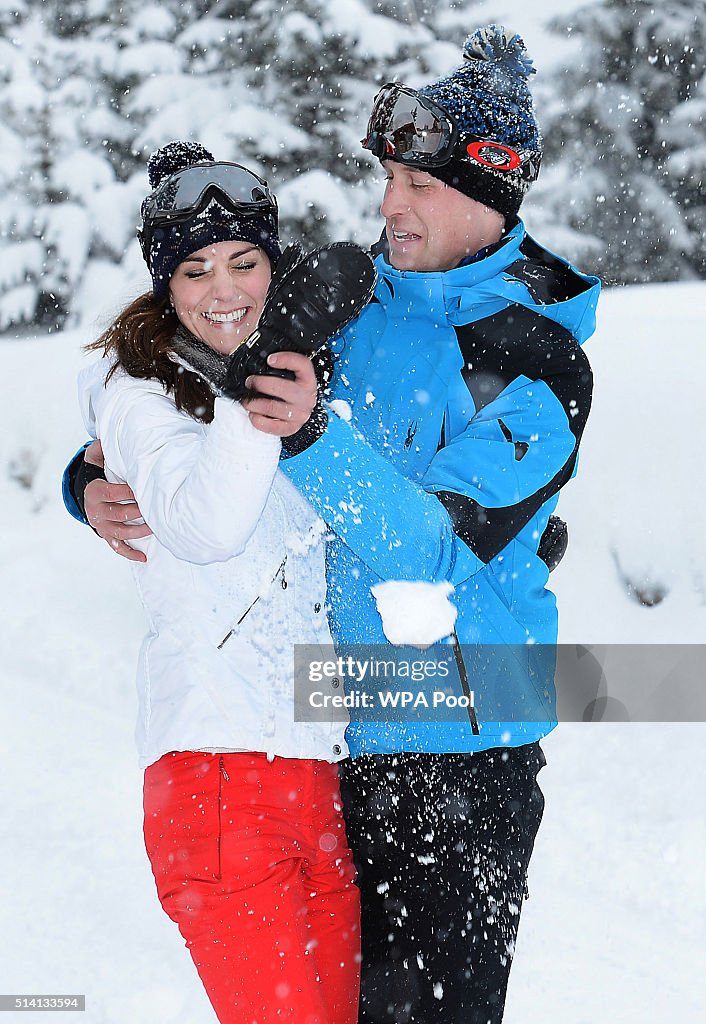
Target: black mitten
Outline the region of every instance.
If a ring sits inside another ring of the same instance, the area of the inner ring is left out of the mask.
[[[238,400],[246,396],[245,380],[251,375],[273,375],[293,379],[293,374],[287,370],[275,370],[267,365],[267,356],[276,351],[298,352],[310,357],[318,352],[329,339],[360,313],[371,297],[375,285],[376,275],[372,261],[366,252],[352,243],[337,243],[304,254],[298,245],[288,246],[279,262],[271,282],[257,329],[230,357],[226,380],[222,391],[233,399]]]
[[[196,374],[208,383],[216,394],[226,393],[225,386],[230,357],[220,355],[180,326],[175,333],[169,355],[173,362]],[[328,422],[324,401],[329,392],[333,371],[333,360],[328,348],[324,346],[311,358],[317,379],[317,402],[308,420],[296,433],[282,438],[282,457],[286,458],[298,454],[306,449],[323,434]],[[274,375],[274,371],[268,367],[268,375]],[[289,376],[293,376],[287,371],[283,371]]]
[[[548,520],[547,525],[539,543],[537,554],[547,565],[550,571],[556,568],[566,552],[568,545],[568,530],[567,525],[560,517],[552,515]]]

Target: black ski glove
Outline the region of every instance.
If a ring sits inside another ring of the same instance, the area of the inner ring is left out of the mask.
[[[305,254],[298,244],[288,246],[279,260],[269,288],[257,329],[230,357],[224,393],[237,401],[247,394],[245,380],[252,375],[273,375],[293,379],[292,371],[276,370],[268,366],[267,357],[274,352],[289,351],[312,356],[322,349],[326,342],[361,312],[370,299],[375,285],[376,275],[372,261],[366,252],[352,243],[336,243]]]
[[[568,530],[567,525],[560,517],[553,515],[548,519],[547,525],[540,539],[537,554],[545,563],[551,572],[557,567],[566,552],[568,545]]]

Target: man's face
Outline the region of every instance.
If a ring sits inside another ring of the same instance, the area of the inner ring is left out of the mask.
[[[404,271],[435,272],[453,269],[466,257],[474,255],[482,248],[501,239],[505,223],[503,215],[468,197],[424,171],[404,166],[397,162],[385,161],[386,187],[380,210],[385,219],[391,266]]]

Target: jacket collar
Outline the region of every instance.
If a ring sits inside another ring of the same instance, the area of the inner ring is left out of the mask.
[[[375,292],[376,297],[392,311],[391,306],[401,313],[414,307],[415,316],[426,315],[433,319],[442,313],[452,309],[457,310],[463,305],[469,289],[491,279],[520,257],[520,247],[525,236],[524,224],[518,219],[510,231],[481,258],[447,271],[439,272],[423,272],[401,271],[394,268],[381,255],[376,258],[375,263],[379,277]]]
[[[430,321],[435,327],[442,323],[461,324],[490,315],[514,303],[519,303],[562,325],[582,343],[595,330],[595,310],[600,288],[600,279],[577,271],[568,261],[551,253],[528,236],[522,221],[518,218],[504,237],[477,259],[446,272],[428,273],[395,270],[381,255],[375,261],[379,276],[375,296],[386,307],[388,315],[399,320]],[[547,302],[533,295],[516,275],[516,267],[507,272],[511,265],[526,258],[522,250],[523,245],[537,252],[538,258],[549,266],[555,265],[553,272],[567,275],[574,284],[565,297]]]

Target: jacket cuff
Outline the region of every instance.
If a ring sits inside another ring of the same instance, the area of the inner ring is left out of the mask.
[[[74,518],[85,525],[89,525],[85,510],[85,490],[88,484],[95,479],[106,479],[103,468],[85,462],[85,449],[94,442],[90,440],[82,446],[65,469],[62,481],[62,495],[66,509]]]
[[[318,440],[324,433],[328,425],[328,414],[319,396],[316,405],[306,423],[294,434],[281,438],[281,459],[286,459],[301,454]]]

